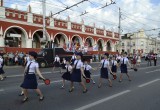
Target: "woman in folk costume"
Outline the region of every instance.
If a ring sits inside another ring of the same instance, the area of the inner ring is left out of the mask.
[[[86,59],[84,62],[84,73],[87,79],[91,79],[94,85],[95,83],[95,82],[91,76],[91,72],[90,71],[91,69],[95,70],[97,69],[92,68],[88,63]]]
[[[56,55],[54,60],[54,64],[53,71],[54,73],[55,68],[59,68],[60,73],[62,73],[60,62],[60,59],[58,55]]]
[[[137,60],[137,65],[140,66],[141,60],[141,55],[139,53]]]
[[[123,74],[126,74],[130,82],[131,80],[131,79],[128,73],[127,64],[131,67],[131,63],[130,65],[128,58],[127,57],[127,52],[125,52],[124,51],[123,56],[120,61],[121,65],[120,66],[121,71],[119,83],[120,81],[121,83]]]
[[[61,88],[64,88],[65,86],[65,80],[71,81],[69,80],[71,80],[71,76],[72,66],[71,66],[69,61],[67,59],[65,67],[66,68],[66,72],[65,73],[64,72],[62,76],[63,80],[62,84],[63,82],[63,84]]]
[[[34,89],[38,94],[40,96],[39,99],[41,102],[44,98],[44,97],[39,88],[37,87],[38,85],[35,73],[37,73],[40,78],[45,79],[42,75],[39,69],[39,65],[38,64],[35,60],[37,56],[37,53],[35,52],[29,52],[29,56],[31,61],[27,62],[27,64],[24,71],[24,80],[22,84],[21,85],[22,89],[23,87],[24,99],[23,98],[22,102],[26,102],[28,99],[28,89]]]
[[[109,86],[112,87],[112,82],[109,77],[108,71],[110,71],[112,73],[111,69],[109,65],[109,59],[108,61],[109,54],[107,53],[104,54],[104,59],[101,60],[101,63],[99,67],[101,68],[100,71],[100,75],[98,88],[100,88],[102,84],[102,78],[105,79],[107,79],[109,83]]]
[[[83,88],[83,93],[86,93],[88,91],[83,81],[82,82],[82,77],[83,75],[86,79],[86,77],[84,73],[83,62],[81,60],[82,56],[83,56],[81,52],[77,53],[76,57],[77,55],[77,59],[74,63],[74,64],[71,75],[71,84],[69,92],[73,92],[74,88],[74,82],[79,82]]]
[[[74,61],[76,60],[76,56],[75,53],[74,53],[71,58],[71,65],[74,65]]]

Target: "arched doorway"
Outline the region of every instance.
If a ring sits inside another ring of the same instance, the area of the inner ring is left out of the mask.
[[[107,47],[106,46],[107,49],[105,50],[110,51],[112,50],[111,45],[111,41],[108,41],[106,45]]]
[[[82,38],[79,36],[74,36],[72,37],[71,46],[73,51],[75,50],[79,50],[77,49],[81,48],[82,44]]]
[[[86,38],[84,46],[85,46],[85,49],[86,47],[88,51],[93,51],[94,41],[94,39],[90,37],[89,37],[87,38]]]
[[[99,39],[97,43],[98,45],[98,49],[99,51],[103,51],[104,41],[105,40]]]
[[[4,38],[6,40],[4,40],[6,48],[7,47],[21,47],[25,48],[26,46],[27,34],[26,32],[23,28],[19,27],[15,27],[17,26],[8,28],[4,34]]]
[[[32,43],[32,47],[35,48],[45,48],[46,47],[49,40],[49,36],[47,32],[46,37],[47,38],[43,38],[43,31],[42,30],[38,30],[34,32],[32,38],[33,38]]]
[[[55,35],[54,40],[54,46],[57,47],[62,47],[66,49],[67,47],[68,39],[66,35],[64,34],[59,33]]]

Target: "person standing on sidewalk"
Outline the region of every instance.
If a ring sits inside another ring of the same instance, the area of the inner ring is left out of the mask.
[[[0,79],[1,81],[5,79],[3,78],[6,78],[6,76],[4,76],[4,72],[5,73],[3,69],[4,64],[4,60],[2,56],[0,54]]]
[[[157,64],[157,54],[154,54],[153,58],[154,62],[154,66],[158,65]]]

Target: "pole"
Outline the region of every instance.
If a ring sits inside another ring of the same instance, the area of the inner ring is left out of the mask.
[[[46,18],[45,20],[46,16],[46,0],[44,0],[42,1],[42,5],[43,19],[43,39],[46,39],[47,41],[46,36]]]
[[[119,46],[119,52],[121,52],[121,40],[122,42],[121,35],[121,9],[119,7],[119,24],[118,28],[119,38],[119,42],[120,46],[119,44],[120,48]]]

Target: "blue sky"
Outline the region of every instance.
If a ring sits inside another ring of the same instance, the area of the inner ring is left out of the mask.
[[[96,24],[96,27],[101,28],[105,27],[108,30],[113,30],[118,31],[118,10],[119,6],[121,8],[122,16],[122,29],[124,33],[127,32],[135,32],[139,30],[139,29],[143,29],[147,30],[160,27],[160,13],[159,15],[160,9],[160,0],[112,0],[117,2],[116,3],[116,4],[111,5],[100,10],[97,9],[103,6],[107,3],[108,5],[110,2],[110,0],[89,0],[89,2],[87,1],[83,3],[78,5],[78,6],[54,16],[55,18],[62,19],[66,20],[68,15],[69,17],[70,15],[71,21],[80,23],[83,19],[85,24],[93,26],[93,24]],[[42,12],[41,6],[42,7],[40,0],[4,0],[5,2],[5,6],[15,8],[17,4],[18,10],[22,10],[26,11],[27,10],[27,6],[30,4],[32,8],[32,11],[35,13],[41,14]],[[47,4],[47,16],[52,10],[52,13],[55,13],[63,9],[67,6],[70,6],[76,3],[82,1],[80,0],[45,0],[47,1],[46,6]],[[158,31],[152,31],[146,34],[154,34],[156,35],[160,30],[156,30]],[[90,13],[83,16],[78,16],[80,15],[86,11]]]

